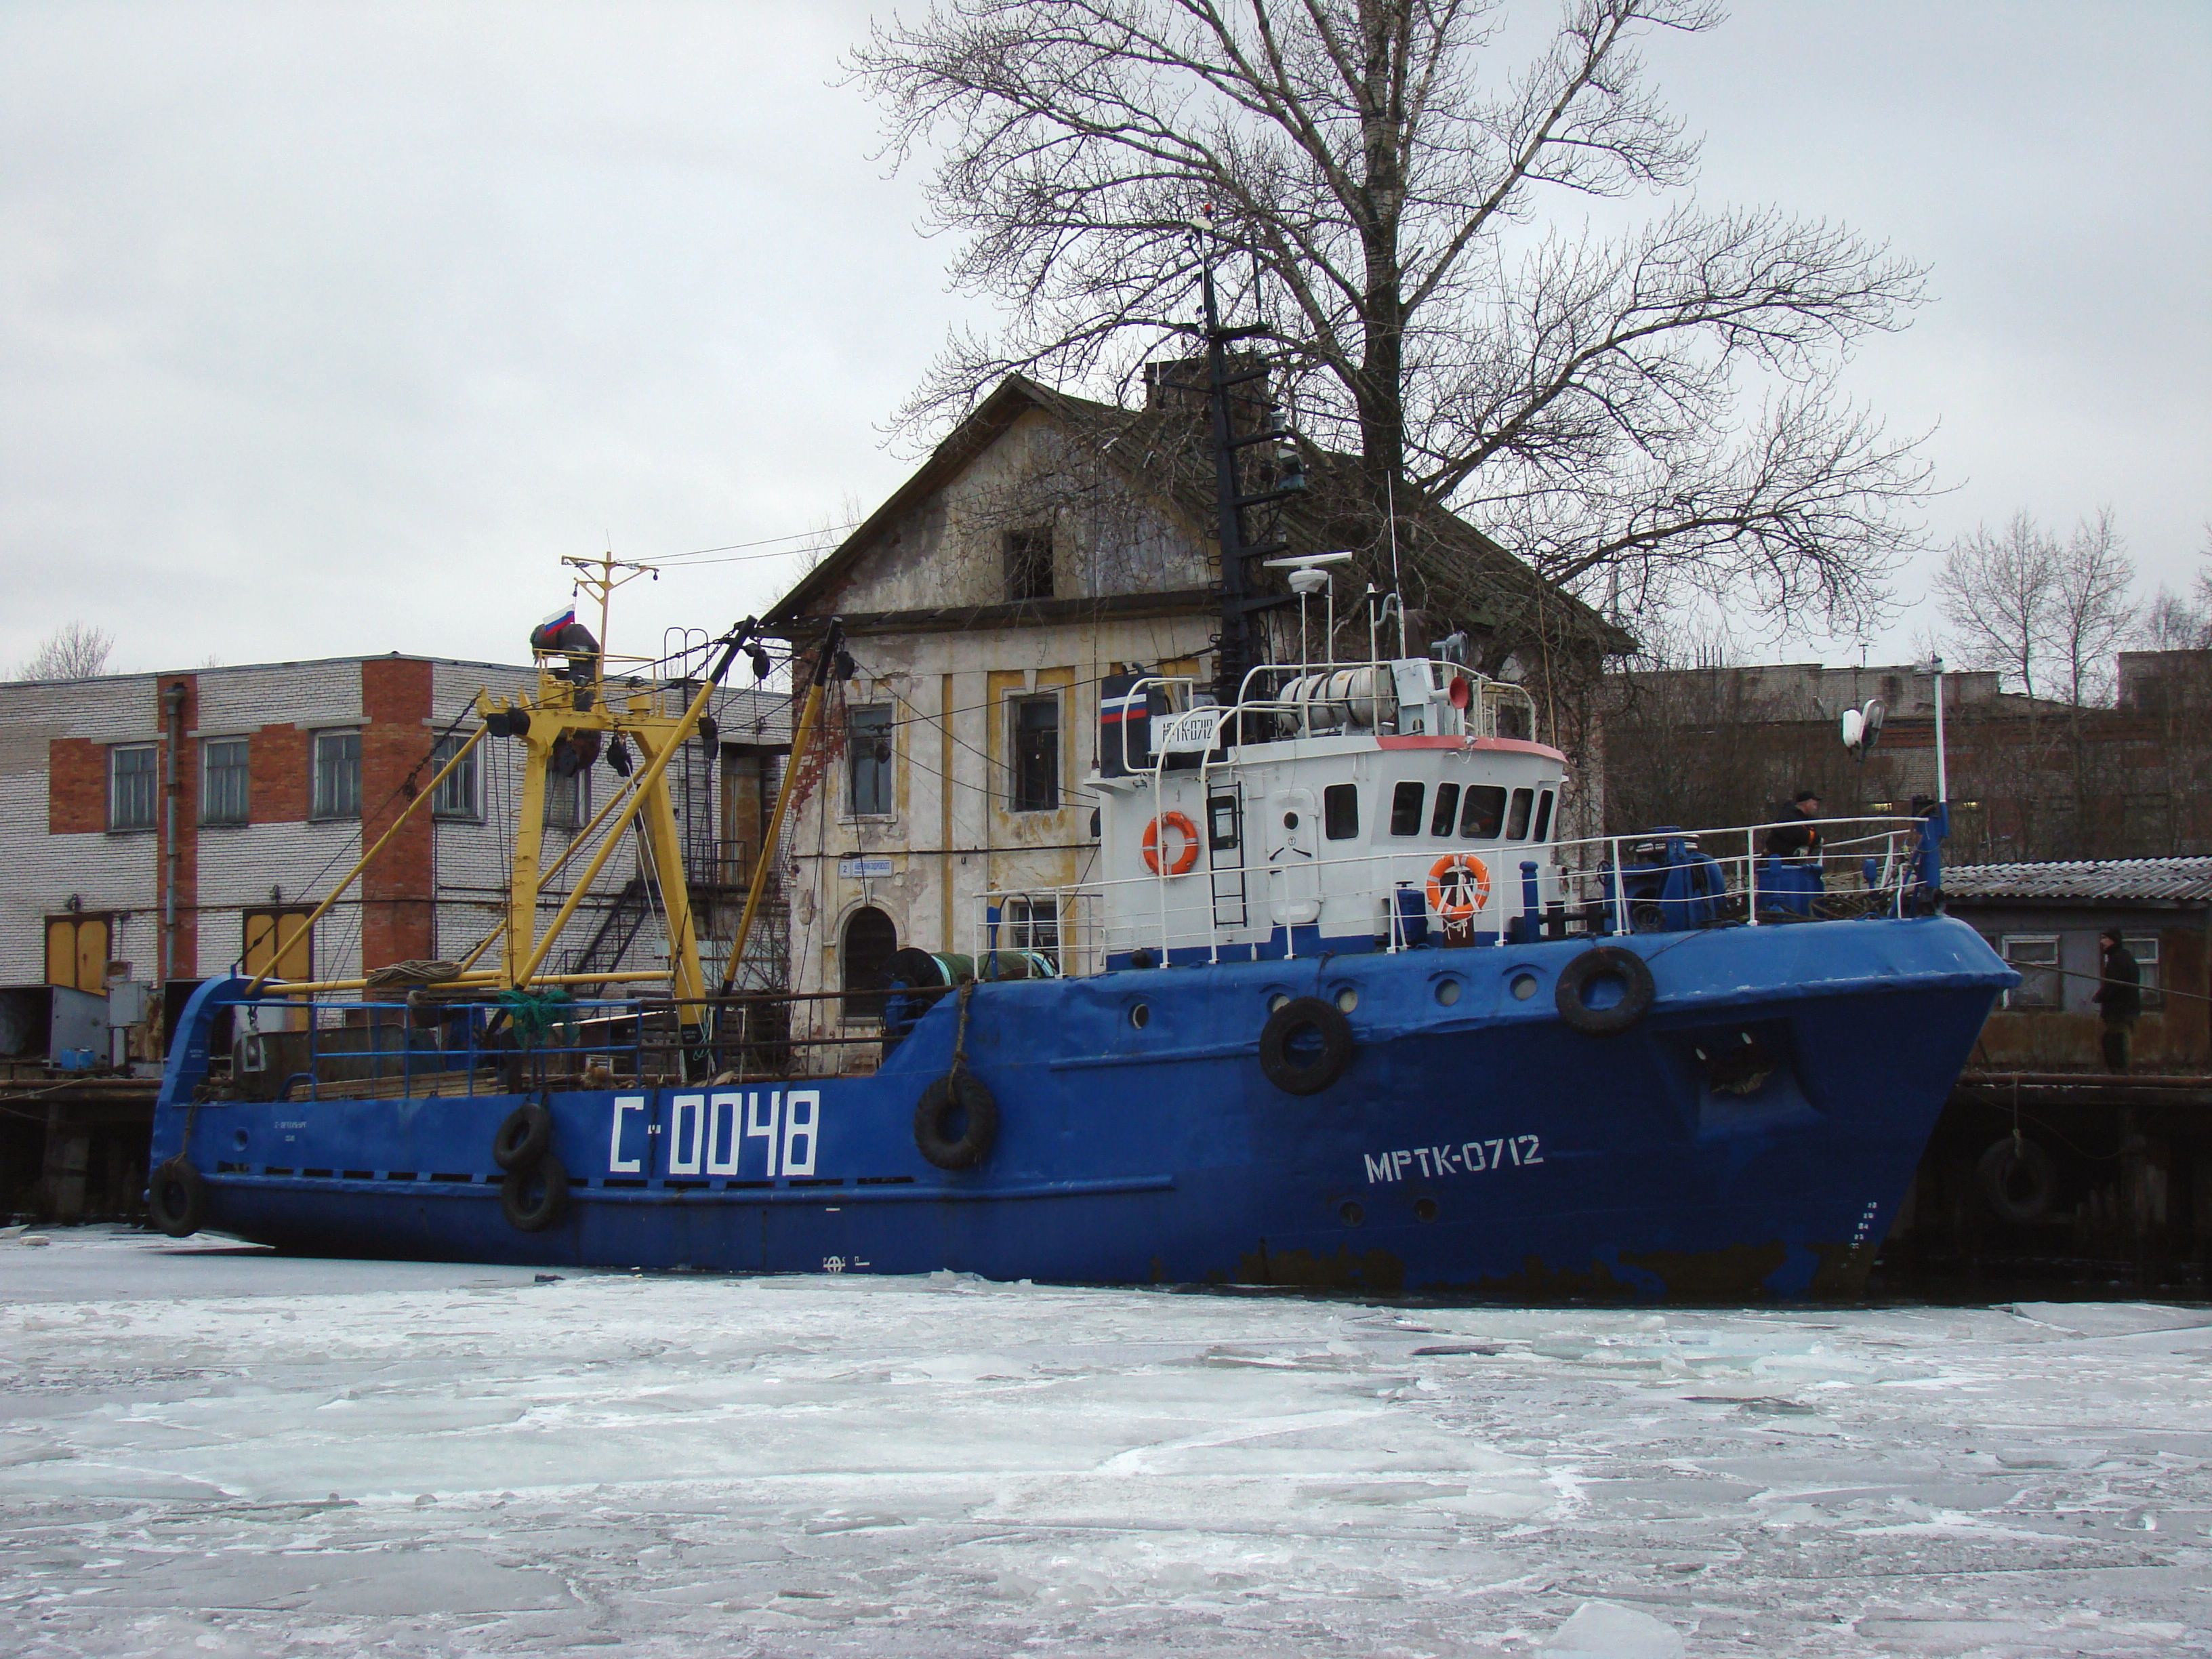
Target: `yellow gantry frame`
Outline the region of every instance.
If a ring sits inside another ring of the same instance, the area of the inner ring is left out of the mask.
[[[502,702],[480,692],[478,713],[524,716],[524,775],[515,836],[503,959],[498,982],[512,989],[532,983],[562,931],[627,829],[634,822],[642,824],[644,873],[659,891],[666,918],[672,992],[679,1003],[703,996],[704,984],[678,825],[665,778],[671,760],[696,730],[714,693],[709,679],[679,714],[665,713],[662,697],[653,691],[622,691],[611,699],[599,672],[588,684],[580,685],[541,662],[538,696],[529,702]],[[564,734],[592,730],[635,744],[641,767],[619,811],[607,823],[599,845],[542,934],[537,932],[545,795],[556,745]]]

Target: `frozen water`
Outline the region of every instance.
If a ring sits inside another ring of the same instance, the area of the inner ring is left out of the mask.
[[[2212,1654],[2212,1313],[2143,1304],[1784,1311],[1516,1310],[994,1285],[961,1276],[757,1279],[285,1259],[213,1241],[58,1229],[43,1249],[0,1238],[0,1653],[35,1656],[634,1653],[642,1655],[1615,1655]]]
[[[1649,1613],[1608,1601],[1585,1601],[1538,1650],[1540,1655],[1559,1659],[1683,1659],[1685,1646],[1681,1637],[1671,1626]]]

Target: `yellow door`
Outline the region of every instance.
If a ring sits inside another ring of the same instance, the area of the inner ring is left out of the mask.
[[[106,916],[50,918],[46,925],[46,980],[49,984],[98,994],[106,994],[111,932]]]
[[[248,977],[267,973],[281,980],[301,981],[313,979],[313,929],[301,927],[309,912],[304,909],[252,910],[245,913],[241,966]],[[276,952],[283,946],[281,959]]]

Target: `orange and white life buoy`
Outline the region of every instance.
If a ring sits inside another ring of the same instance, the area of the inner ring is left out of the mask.
[[[1456,853],[1443,856],[1431,866],[1425,890],[1429,904],[1447,923],[1463,924],[1472,920],[1487,902],[1491,889],[1490,874],[1483,860],[1470,854]]]
[[[1147,824],[1143,839],[1143,856],[1147,866],[1154,874],[1164,873],[1160,848],[1162,826],[1178,831],[1183,838],[1182,848],[1164,870],[1166,875],[1176,878],[1188,872],[1194,866],[1199,853],[1198,829],[1189,817],[1179,811],[1170,811],[1156,817]]]

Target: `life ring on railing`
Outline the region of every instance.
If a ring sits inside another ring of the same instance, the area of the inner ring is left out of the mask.
[[[1143,839],[1143,855],[1147,866],[1155,875],[1163,873],[1160,844],[1162,825],[1179,831],[1183,838],[1182,848],[1164,873],[1170,877],[1179,877],[1193,870],[1199,854],[1199,836],[1196,825],[1188,816],[1179,811],[1171,811],[1158,816],[1148,823]]]
[[[1437,860],[1430,871],[1425,890],[1429,904],[1447,923],[1463,924],[1472,920],[1487,902],[1491,890],[1490,872],[1483,860],[1468,853],[1453,853]]]

